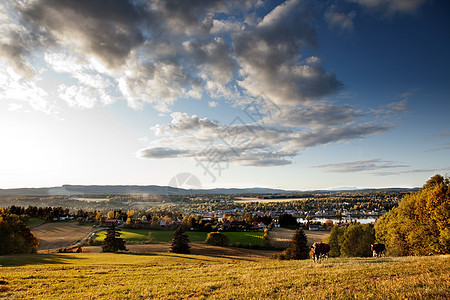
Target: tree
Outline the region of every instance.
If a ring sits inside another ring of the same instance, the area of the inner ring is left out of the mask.
[[[189,238],[181,226],[178,226],[177,229],[173,233],[171,245],[170,252],[184,254],[190,254]]]
[[[107,214],[107,218],[110,219],[115,219],[115,212],[113,211],[109,211]]]
[[[264,247],[270,247],[270,242],[269,231],[268,229],[264,229],[264,233],[262,239],[263,239],[263,243]]]
[[[342,238],[342,244],[340,245],[340,249],[341,255],[348,257],[368,257],[372,255],[371,251],[370,246],[374,242],[375,238],[375,233],[373,227],[368,224],[364,224],[356,223],[348,226],[345,231]]]
[[[120,250],[127,251],[125,244],[125,240],[122,238],[120,238],[121,233],[120,232],[115,226],[113,223],[107,230],[107,235],[105,239],[102,247],[102,251],[105,252],[117,252]]]
[[[13,214],[5,213],[7,212],[0,208],[0,255],[10,254],[27,253],[35,253],[37,249],[39,242],[37,238],[33,234],[27,226],[20,219],[17,215]]]
[[[96,214],[96,218],[98,222],[101,222],[102,217],[102,213],[99,211],[97,211]]]
[[[324,241],[330,245],[330,250],[329,255],[332,257],[338,257],[342,254],[341,253],[340,249],[343,241],[343,237],[346,230],[346,228],[344,227],[333,226],[333,227],[328,238]]]
[[[298,223],[295,217],[294,217],[290,214],[284,213],[280,215],[279,219],[279,223],[280,227],[289,228],[296,228],[298,227]]]
[[[297,229],[292,237],[290,254],[290,258],[295,260],[306,259],[309,257],[309,249],[307,245],[307,238],[303,230],[301,229]]]
[[[216,245],[217,246],[226,246],[229,244],[229,240],[228,236],[220,232],[209,232],[205,241],[208,244]]]
[[[386,244],[388,255],[425,255],[431,252],[442,254],[446,254],[450,253],[450,191],[449,178],[437,174],[431,178],[425,183],[420,191],[405,196],[397,208],[392,209],[389,213],[382,217],[375,227],[377,240]]]

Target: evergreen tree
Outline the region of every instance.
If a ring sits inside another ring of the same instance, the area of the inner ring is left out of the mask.
[[[301,229],[297,229],[299,230],[296,230],[292,238],[292,240],[290,250],[290,258],[295,260],[306,259],[309,257],[309,249],[307,245],[307,238],[303,230]]]
[[[115,226],[113,223],[107,230],[107,235],[104,241],[104,243],[102,247],[102,251],[105,252],[116,252],[120,250],[127,251],[125,244],[125,240],[122,238],[120,238],[121,233],[120,232]]]
[[[174,232],[172,238],[171,246],[170,251],[171,252],[175,253],[188,254],[190,253],[189,238],[181,226],[178,226],[176,230]]]

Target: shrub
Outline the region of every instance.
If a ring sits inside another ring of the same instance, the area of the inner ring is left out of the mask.
[[[229,239],[225,234],[218,232],[209,232],[205,241],[208,245],[209,244],[217,246],[228,246],[229,244]]]

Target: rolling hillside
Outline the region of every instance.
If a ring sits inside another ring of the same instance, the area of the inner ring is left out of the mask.
[[[224,258],[216,256],[184,255],[164,253],[138,254],[73,253],[69,254],[0,256],[0,298],[55,299],[64,295],[65,299],[203,299],[450,299],[450,256],[346,259],[331,259],[315,265],[311,260],[297,261],[283,261],[255,258]]]

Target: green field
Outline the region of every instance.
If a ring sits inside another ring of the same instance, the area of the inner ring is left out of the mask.
[[[70,253],[72,254],[32,255],[0,256],[0,298],[23,299],[120,299],[313,299],[450,299],[450,256],[347,259],[332,259],[315,265],[311,260],[297,261],[257,260],[252,261],[238,259],[165,253],[153,254],[108,254]]]
[[[39,225],[43,224],[45,221],[41,219],[37,218],[30,218],[26,223],[27,227],[32,228]]]
[[[141,229],[120,229],[121,233],[121,237],[125,239],[129,243],[145,243],[149,242],[156,243],[166,243],[171,242],[173,231],[164,231]],[[262,240],[263,232],[227,232],[225,233],[228,237],[231,245],[239,244],[244,246],[249,245],[256,245],[261,246],[263,241]],[[188,231],[187,234],[191,242],[204,242],[208,233],[204,232]],[[96,232],[96,240],[103,241],[106,236],[106,231],[107,230]],[[149,235],[151,238],[149,241]]]

